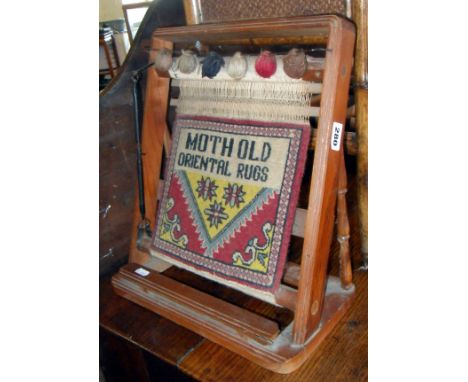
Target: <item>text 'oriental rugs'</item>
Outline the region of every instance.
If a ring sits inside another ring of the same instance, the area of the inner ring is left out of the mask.
[[[208,278],[254,295],[272,294],[279,285],[287,253],[310,135],[309,123],[266,122],[195,116],[178,114],[174,128],[172,148],[165,172],[165,182],[152,243],[152,254],[168,262]]]

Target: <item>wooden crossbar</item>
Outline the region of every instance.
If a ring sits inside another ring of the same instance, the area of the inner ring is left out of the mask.
[[[160,309],[166,309],[173,319],[175,315],[173,309],[184,315],[189,311],[188,320],[200,323],[208,328],[213,320],[224,326],[229,330],[251,338],[257,341],[271,342],[279,333],[279,328],[277,323],[193,288],[189,287],[161,274],[144,268],[137,264],[128,264],[120,270],[119,274],[113,279],[113,284],[121,293],[132,292],[140,295],[141,302],[145,305],[148,295],[157,295]],[[143,277],[138,271],[148,275]]]

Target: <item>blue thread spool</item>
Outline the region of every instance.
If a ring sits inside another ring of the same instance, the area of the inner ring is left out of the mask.
[[[219,72],[221,68],[225,64],[224,60],[222,56],[215,52],[209,52],[202,64],[202,77],[206,77],[211,78],[215,77]]]

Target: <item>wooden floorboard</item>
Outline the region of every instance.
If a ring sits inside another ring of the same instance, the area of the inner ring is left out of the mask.
[[[116,295],[113,291],[110,283],[110,279],[105,279],[101,281],[100,290],[100,327],[115,335],[138,346],[157,357],[171,364],[178,364],[183,357],[190,351],[201,343],[204,339],[200,336],[164,318],[159,316],[148,310],[127,300]]]

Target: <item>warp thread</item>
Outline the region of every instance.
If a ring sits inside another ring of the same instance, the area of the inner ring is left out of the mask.
[[[240,52],[236,52],[232,58],[229,62],[227,68],[227,72],[230,77],[234,79],[238,80],[244,77],[247,71],[248,65],[246,57]]]
[[[171,106],[177,106],[177,112],[183,114],[202,115],[206,116],[256,120],[280,122],[308,122],[311,116],[318,116],[319,112],[319,107],[273,103],[266,101],[259,101],[245,100],[241,101],[231,100],[214,101],[209,99],[184,98],[171,102]]]
[[[311,116],[318,116],[319,108],[309,106],[313,94],[320,90],[320,85],[310,82],[297,82],[289,80],[284,82],[257,80],[253,81],[214,80],[192,79],[174,79],[170,85],[179,87],[180,92],[178,100],[171,100],[171,106],[177,106],[178,113],[231,118],[266,120],[280,122],[284,121],[297,122],[307,122]]]
[[[222,56],[215,52],[209,52],[207,56],[202,63],[202,77],[205,77],[212,78],[216,76],[220,70],[222,66],[224,66],[225,62]]]
[[[177,67],[180,71],[181,72],[185,74],[189,74],[196,70],[198,66],[198,60],[195,54],[195,53],[190,50],[182,50],[182,54],[179,58],[177,62]]]
[[[172,57],[172,51],[166,48],[162,48],[157,54],[155,60],[154,65],[157,71],[165,72],[167,71],[171,68],[173,60]]]
[[[269,51],[265,50],[260,54],[255,63],[255,68],[257,72],[260,76],[264,78],[268,78],[272,76],[276,71],[277,66],[276,59],[275,55]]]
[[[290,81],[280,82],[276,81],[268,82],[262,80],[250,81],[242,81],[216,80],[208,81],[201,79],[174,79],[170,85],[179,87],[180,97],[203,98],[209,98],[214,101],[225,98],[234,99],[267,100],[274,102],[293,104],[310,104],[313,94],[317,94],[321,93],[321,84],[310,82],[294,82]]]
[[[296,79],[300,79],[304,74],[307,68],[307,59],[303,49],[292,48],[288,53],[283,59],[283,69],[286,74],[290,77]]]

